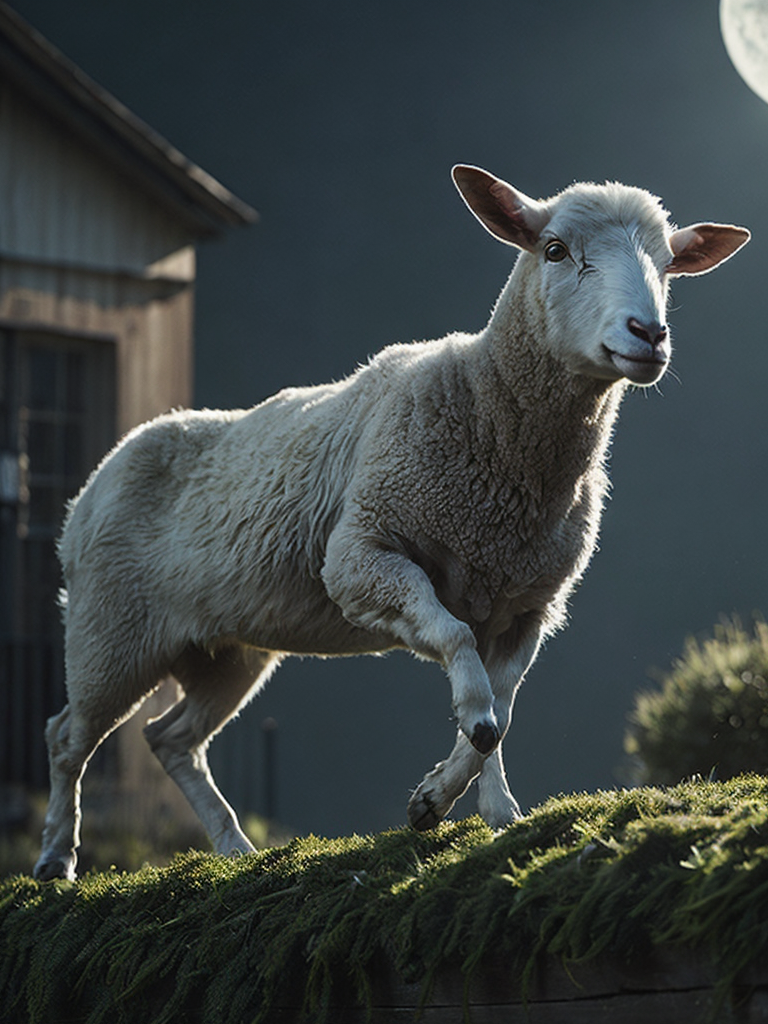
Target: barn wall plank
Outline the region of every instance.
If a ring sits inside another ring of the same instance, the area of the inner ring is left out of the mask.
[[[111,338],[116,347],[117,377],[117,422],[119,434],[162,411],[190,404],[193,384],[193,289],[190,285],[154,279],[138,280],[115,274],[88,275],[67,269],[36,266],[0,261],[0,320],[19,326],[40,327],[88,337]]]
[[[189,230],[174,216],[77,139],[46,112],[0,80],[0,195],[0,249],[2,255],[57,264],[81,265],[144,274],[147,268],[165,260],[164,273],[191,280],[189,263],[168,261],[168,257],[190,244]]]

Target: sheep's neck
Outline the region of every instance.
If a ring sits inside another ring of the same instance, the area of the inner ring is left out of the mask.
[[[508,334],[490,333],[479,346],[477,371],[472,376],[475,384],[485,392],[475,408],[483,411],[484,422],[478,422],[478,442],[483,452],[493,451],[497,472],[516,480],[518,486],[528,491],[535,503],[545,505],[553,496],[553,490],[570,489],[586,473],[601,466],[610,441],[612,429],[625,388],[623,382],[613,383],[574,374],[543,348],[523,327]]]
[[[542,429],[551,435],[553,422],[563,424],[562,435],[575,431],[574,442],[584,441],[591,450],[604,433],[606,446],[626,385],[597,379],[574,373],[553,355],[554,345],[547,346],[544,339],[555,327],[548,321],[539,289],[539,276],[527,254],[523,252],[498,299],[487,327],[478,340],[477,354],[480,362],[486,360],[495,391],[498,396],[498,427],[504,424],[516,434],[516,429]],[[518,439],[513,435],[511,443],[516,444]]]

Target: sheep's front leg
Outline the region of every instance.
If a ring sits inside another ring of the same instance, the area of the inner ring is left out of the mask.
[[[447,759],[438,763],[425,777],[413,793],[409,801],[407,810],[409,825],[421,831],[435,827],[449,812],[455,803],[464,793],[483,768],[485,757],[471,745],[463,733],[459,730],[453,750]]]
[[[507,782],[500,745],[495,748],[488,757],[484,757],[470,746],[460,732],[455,745],[447,759],[438,763],[425,777],[414,792],[408,804],[408,818],[412,826],[420,830],[434,827],[447,813],[479,774],[478,810],[485,821],[494,828],[503,828],[521,816],[520,808],[510,790]],[[514,652],[510,654],[503,639],[490,644],[487,660],[490,681],[494,695],[494,713],[504,736],[509,728],[515,694],[539,648],[541,632],[538,622],[531,621],[518,631]]]
[[[431,582],[424,571],[404,555],[378,546],[371,540],[360,540],[340,525],[332,534],[328,544],[322,576],[329,595],[339,606],[347,619],[357,626],[390,636],[417,654],[443,663],[451,683],[453,707],[461,730],[480,754],[489,754],[498,743],[501,735],[493,707],[493,695],[487,673],[477,652],[474,634],[468,625],[454,617],[438,600]]]
[[[526,673],[535,659],[541,643],[541,627],[538,621],[533,620],[519,628],[513,653],[508,653],[503,639],[492,646],[486,659],[491,683],[495,697],[494,707],[505,736],[511,723],[514,699]],[[494,828],[500,829],[510,824],[521,816],[520,808],[508,785],[503,760],[502,749],[500,744],[484,762],[478,782],[478,810],[485,821]]]

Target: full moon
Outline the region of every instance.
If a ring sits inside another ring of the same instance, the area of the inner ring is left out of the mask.
[[[768,102],[768,0],[720,0],[720,23],[723,40],[729,57],[746,84],[764,101]]]

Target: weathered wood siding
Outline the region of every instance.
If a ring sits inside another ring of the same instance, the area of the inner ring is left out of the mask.
[[[170,408],[190,404],[192,395],[194,238],[188,225],[157,201],[101,153],[95,152],[7,81],[0,71],[0,329],[33,331],[98,340],[115,347],[115,435]],[[57,638],[11,636],[4,639],[8,657],[17,670],[0,669],[12,691],[9,696],[28,758],[32,747],[37,773],[29,780],[39,786],[44,775],[43,722],[46,712],[35,687],[60,692],[62,687],[44,667],[29,681],[29,666],[39,662],[30,656],[20,661],[25,651],[48,651],[58,679],[62,670],[62,655]],[[139,794],[155,815],[159,806],[172,807],[175,816],[189,813],[180,794],[155,764],[139,731],[147,715],[157,714],[173,695],[165,692],[149,700],[147,711],[110,739],[107,756],[118,757],[119,805],[129,807],[131,794]],[[92,772],[86,788],[108,784]],[[111,436],[94,456],[94,465],[115,438]]]
[[[117,347],[117,415],[118,433],[172,406],[188,404],[191,398],[194,259],[193,239],[185,226],[116,169],[89,150],[38,107],[0,79],[0,271],[0,322],[15,326],[39,326],[84,337],[110,338]]]
[[[69,265],[146,276],[152,267],[187,246],[191,239],[179,221],[137,188],[135,183],[116,170],[112,171],[102,155],[94,155],[69,132],[60,126],[45,112],[5,83],[0,86],[0,186],[5,201],[0,205],[0,237],[3,253],[48,264]],[[191,281],[191,267],[178,266],[172,274],[182,280]]]

